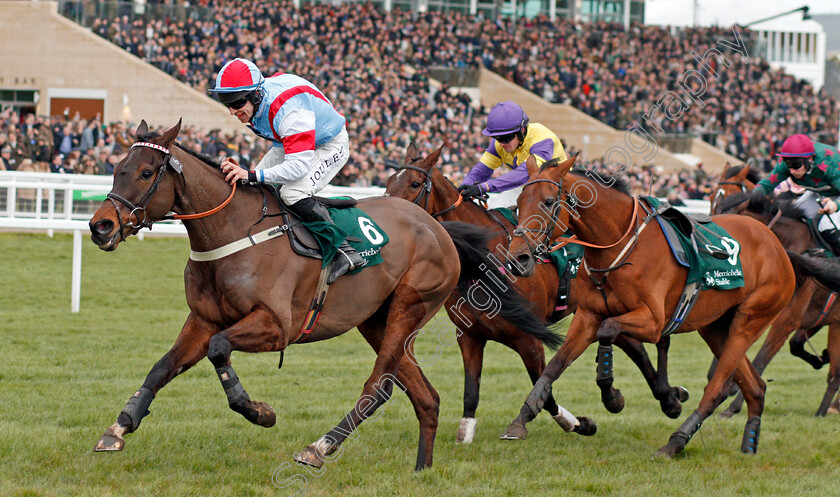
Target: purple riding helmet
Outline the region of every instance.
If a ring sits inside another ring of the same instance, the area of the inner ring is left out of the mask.
[[[487,119],[487,127],[483,129],[482,134],[491,137],[497,137],[520,132],[526,127],[529,122],[529,118],[521,107],[517,104],[511,101],[505,101],[495,105],[490,112]]]

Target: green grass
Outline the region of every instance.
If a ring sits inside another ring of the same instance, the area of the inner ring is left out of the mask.
[[[731,420],[708,419],[682,455],[673,460],[651,460],[651,455],[699,402],[711,353],[694,333],[673,339],[670,364],[671,383],[685,385],[692,394],[679,421],[663,416],[634,366],[619,351],[616,355],[616,385],[624,392],[628,405],[620,415],[611,415],[600,404],[595,377],[594,350],[589,350],[553,386],[559,402],[576,414],[595,418],[599,433],[589,438],[564,433],[543,413],[530,426],[525,442],[502,442],[497,438],[517,413],[531,386],[516,354],[497,344],[487,346],[476,440],[472,445],[455,445],[454,438],[462,410],[463,369],[457,345],[446,348],[437,362],[423,369],[442,397],[434,467],[414,474],[418,425],[406,396],[396,393],[379,419],[360,426],[357,439],[345,442],[343,455],[315,477],[292,462],[292,455],[322,435],[354,405],[375,358],[356,331],[326,342],[289,348],[282,371],[277,371],[278,354],[233,354],[233,364],[252,398],[269,402],[277,410],[278,424],[269,430],[254,426],[229,409],[211,365],[205,360],[161,390],[137,433],[129,435],[122,453],[92,453],[92,447],[157,360],[169,349],[187,314],[182,275],[189,249],[186,239],[133,239],[111,254],[102,252],[84,240],[81,313],[69,313],[72,237],[2,233],[0,237],[0,334],[3,338],[0,365],[0,495],[292,495],[299,486],[273,487],[271,474],[285,463],[289,466],[276,474],[278,482],[300,473],[307,481],[306,496],[337,495],[361,496],[616,495],[626,496],[837,495],[840,423],[836,417],[813,418],[825,387],[825,371],[816,372],[783,350],[767,370],[768,392],[758,456],[749,457],[738,452],[745,418],[742,413]],[[425,334],[418,342],[420,359],[431,357],[435,339]],[[820,352],[826,343],[824,333],[814,341]]]

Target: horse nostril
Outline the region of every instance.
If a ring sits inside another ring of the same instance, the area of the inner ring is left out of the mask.
[[[530,254],[524,254],[518,255],[516,259],[520,266],[527,266],[530,262],[531,257]]]
[[[97,234],[103,235],[111,232],[113,228],[113,222],[109,220],[102,220],[92,225],[92,231]]]

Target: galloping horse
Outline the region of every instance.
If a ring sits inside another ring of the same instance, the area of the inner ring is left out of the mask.
[[[652,219],[639,199],[629,196],[626,181],[590,171],[585,174],[569,172],[575,161],[574,157],[560,164],[551,160],[538,170],[533,159],[529,159],[530,178],[518,200],[521,222],[517,234],[522,235],[527,232],[550,233],[553,240],[569,226],[587,248],[576,287],[579,305],[563,345],[551,360],[516,418],[505,431],[505,438],[524,439],[527,433],[526,425],[541,409],[552,382],[592,343],[598,341],[598,378],[612,383],[612,344],[618,335],[624,333],[644,342],[658,343],[685,285],[687,271],[672,258],[665,235],[655,226],[643,229]],[[715,221],[740,243],[740,255],[745,286],[731,290],[704,290],[676,332],[698,331],[720,362],[706,389],[697,410],[687,418],[657,454],[671,457],[682,450],[703,422],[725,398],[724,388],[733,374],[747,401],[749,413],[741,449],[749,454],[756,451],[766,385],[746,358],[747,349],[786,305],[793,293],[794,271],[782,246],[767,227],[749,217],[729,215],[716,217]],[[510,250],[525,267],[533,267],[532,248],[524,236],[517,236]]]
[[[794,295],[786,308],[773,323],[767,337],[751,363],[761,375],[781,348],[788,336],[796,332],[790,341],[791,353],[807,362],[816,369],[822,368],[826,363],[830,364],[827,389],[815,416],[825,416],[840,385],[840,306],[835,305],[836,294],[810,279],[798,279]],[[769,226],[787,251],[799,253],[818,247],[807,224],[802,220],[804,214],[788,201],[771,202],[766,196],[751,196],[746,193],[752,190],[759,178],[748,166],[731,166],[727,163],[713,198],[712,212],[743,214],[754,218]],[[804,343],[825,325],[829,326],[828,348],[818,357],[804,349]],[[744,398],[739,394],[721,415],[727,417],[739,412]]]
[[[388,180],[386,194],[403,198],[421,206],[437,220],[466,222],[494,230],[497,236],[491,241],[491,246],[496,247],[500,265],[504,264],[515,227],[502,215],[470,201],[464,201],[453,184],[435,166],[444,147],[438,148],[426,157],[420,156],[412,143],[407,150],[404,163]],[[475,414],[478,403],[484,348],[488,340],[497,341],[519,353],[533,384],[538,380],[545,366],[545,358],[542,344],[532,333],[526,333],[528,323],[492,320],[473,311],[477,318],[466,326],[463,317],[452,308],[460,297],[457,289],[446,305],[450,318],[462,331],[458,338],[465,370],[464,405],[463,417],[458,433],[458,441],[463,443],[465,435],[470,440],[475,429]],[[565,309],[555,309],[559,287],[559,275],[553,264],[537,264],[533,276],[510,279],[532,304],[534,313],[547,320],[557,321],[575,312],[578,303],[574,292],[568,291]],[[664,413],[674,419],[681,414],[681,401],[688,400],[688,391],[681,387],[669,387],[667,380],[666,354],[661,350],[658,370],[654,369],[641,342],[624,335],[617,337],[616,343],[641,370]],[[602,401],[610,412],[619,412],[625,403],[619,391],[605,388],[602,392]],[[551,393],[546,398],[545,408],[561,426],[564,419]],[[658,346],[668,348],[668,339],[660,341]],[[576,432],[590,434],[577,426]]]
[[[113,190],[90,222],[93,240],[102,250],[114,250],[122,240],[174,211],[185,224],[194,254],[238,244],[247,248],[214,260],[197,261],[192,256],[185,270],[186,298],[191,311],[172,349],[151,369],[142,386],[98,442],[95,451],[121,450],[124,446],[123,435],[136,430],[156,393],[168,382],[207,356],[215,367],[227,395],[230,407],[253,423],[270,428],[277,418],[269,405],[251,400],[230,364],[231,351],[281,351],[293,343],[321,341],[337,336],[356,326],[378,355],[358,402],[336,427],[296,456],[296,461],[321,468],[325,457],[335,452],[348,435],[390,397],[394,384],[405,391],[413,405],[421,428],[415,469],[432,465],[434,440],[438,422],[439,397],[418,366],[405,358],[407,338],[432,318],[458,284],[483,272],[479,267],[487,251],[468,248],[477,229],[456,222],[444,227],[415,205],[398,198],[373,198],[358,202],[366,214],[387,233],[391,241],[381,249],[382,263],[343,277],[329,287],[321,317],[307,335],[301,332],[315,293],[321,261],[296,255],[285,240],[271,239],[252,246],[264,233],[287,229],[280,217],[270,217],[281,208],[266,201],[267,188],[243,187],[233,191],[216,164],[174,143],[182,122],[160,135],[150,134],[144,120],[137,130],[138,140],[115,170]]]

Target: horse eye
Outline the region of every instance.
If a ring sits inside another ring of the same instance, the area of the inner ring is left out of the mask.
[[[153,172],[150,170],[144,170],[141,174],[141,178],[144,179],[148,179],[152,177],[153,176]]]
[[[421,186],[421,184],[419,182],[415,181],[413,182],[412,182],[410,186],[413,188],[417,188]]]
[[[544,201],[543,203],[547,206],[551,206],[555,201],[555,199],[553,198],[549,198],[545,200]]]

